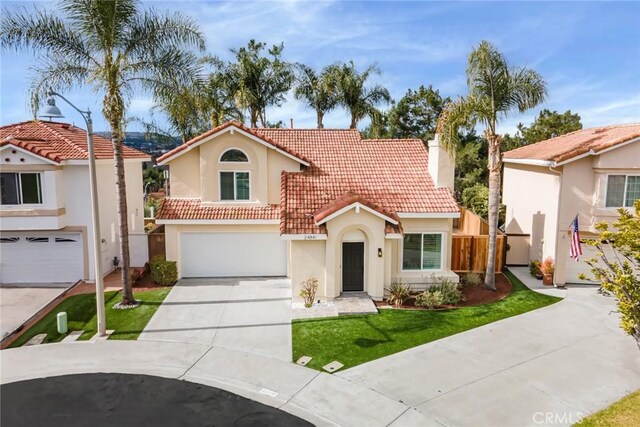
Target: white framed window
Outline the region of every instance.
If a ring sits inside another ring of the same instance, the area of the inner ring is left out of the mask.
[[[251,196],[250,185],[250,171],[221,171],[219,174],[220,200],[223,201],[249,201]]]
[[[221,156],[218,162],[249,162],[248,156],[241,150],[236,148],[232,148],[225,151]]]
[[[2,172],[0,175],[0,197],[2,205],[42,204],[41,174],[36,172],[23,173],[21,172]]]
[[[429,233],[405,233],[403,237],[402,266],[402,270],[407,271],[443,270],[443,258],[444,254],[443,249],[443,233],[435,232]]]
[[[607,186],[605,202],[605,207],[613,207],[617,208],[622,207],[633,207],[635,201],[640,199],[640,175],[613,175],[607,175]]]

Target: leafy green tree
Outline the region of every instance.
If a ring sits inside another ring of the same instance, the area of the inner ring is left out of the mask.
[[[392,100],[387,89],[378,84],[371,86],[367,85],[369,78],[373,75],[382,73],[376,65],[371,65],[361,72],[357,70],[352,61],[347,64],[335,64],[329,67],[329,71],[336,82],[339,102],[350,113],[351,117],[350,128],[353,129],[357,128],[357,123],[366,117],[372,118],[379,113],[378,106],[383,103],[388,103]]]
[[[421,86],[416,90],[409,89],[406,93],[390,111],[389,116],[389,124],[392,138],[417,138],[422,139],[425,143],[434,138],[438,118],[442,112],[446,103],[451,100],[448,98],[442,98],[438,90],[434,90],[430,84],[428,87]]]
[[[618,308],[621,314],[621,326],[624,331],[633,336],[640,348],[640,200],[636,200],[634,205],[635,215],[624,208],[618,209],[619,217],[611,226],[606,222],[597,223],[595,227],[600,233],[598,240],[588,240],[587,244],[597,249],[596,256],[585,261],[590,265],[593,278],[601,284],[602,289],[612,293],[618,300]],[[586,275],[581,275],[581,279],[587,279]]]
[[[318,75],[312,68],[303,64],[299,64],[297,80],[294,92],[295,99],[304,101],[307,106],[316,111],[318,129],[324,129],[323,119],[325,114],[335,109],[338,104],[338,97],[336,84],[335,73],[332,73],[329,67],[325,67]]]
[[[251,39],[247,46],[230,50],[236,57],[236,62],[230,64],[228,69],[229,85],[236,100],[237,105],[248,112],[251,127],[257,127],[259,122],[264,128],[267,124],[266,109],[271,106],[280,106],[284,103],[286,94],[292,87],[294,80],[293,66],[281,59],[284,47],[283,43],[273,46],[267,50],[267,56],[263,53],[267,44]]]
[[[460,143],[456,149],[454,185],[456,199],[462,202],[463,205],[473,210],[472,207],[466,204],[462,196],[465,189],[480,185],[484,187],[488,186],[487,153],[487,144],[485,139],[477,136],[474,131],[460,137]],[[486,211],[483,217],[486,218]]]
[[[547,109],[543,109],[533,123],[529,127],[525,127],[521,122],[518,126],[519,133],[525,144],[530,144],[552,138],[582,129],[581,117],[577,114],[573,114],[568,110],[562,114],[555,111],[551,111]]]
[[[485,287],[495,291],[495,274],[496,242],[500,200],[500,186],[502,164],[501,155],[501,138],[497,131],[498,120],[506,116],[515,109],[522,112],[534,107],[544,101],[546,94],[546,84],[543,79],[536,71],[522,67],[510,67],[502,54],[488,42],[482,41],[469,55],[467,69],[467,81],[470,92],[467,96],[448,103],[438,120],[438,130],[442,137],[443,143],[453,151],[459,143],[459,129],[463,127],[469,129],[474,128],[478,122],[485,126],[485,137],[488,143],[489,194],[488,212],[489,232],[489,253],[485,278]]]
[[[156,167],[146,167],[143,171],[143,183],[145,191],[150,187],[154,187],[152,191],[155,191],[163,185],[165,180],[164,173],[163,169]]]
[[[0,46],[4,49],[30,50],[41,58],[32,69],[33,79],[31,90],[34,113],[49,88],[62,92],[74,87],[88,85],[97,93],[102,95],[102,112],[111,129],[116,173],[122,281],[123,285],[122,306],[134,305],[130,272],[128,221],[123,152],[123,124],[129,96],[134,89],[143,89],[155,93],[165,85],[169,76],[176,80],[189,79],[195,59],[190,49],[195,48],[204,49],[204,39],[196,21],[179,13],[161,13],[151,9],[142,11],[140,2],[135,0],[61,0],[54,11],[37,10],[33,12],[4,10],[0,23]]]
[[[477,184],[466,188],[462,193],[462,197],[461,197],[463,205],[481,217],[486,219],[488,216],[488,210],[489,190],[487,186],[483,184]]]

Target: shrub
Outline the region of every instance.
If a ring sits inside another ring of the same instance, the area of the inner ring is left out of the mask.
[[[387,301],[397,307],[401,305],[411,296],[412,290],[411,285],[406,284],[400,281],[394,281],[386,290],[388,294]]]
[[[303,298],[305,307],[308,308],[312,307],[316,294],[318,286],[318,281],[315,277],[311,277],[301,283],[301,287],[300,296]]]
[[[480,285],[482,283],[482,279],[480,275],[478,273],[472,272],[467,272],[463,277],[463,281],[466,285],[475,287]]]
[[[436,308],[443,305],[443,298],[442,293],[438,290],[433,290],[429,289],[417,295],[415,299],[415,305],[420,307],[431,308]]]
[[[535,277],[541,274],[540,270],[540,266],[541,264],[539,260],[532,260],[530,263],[529,267],[529,271],[531,276]]]
[[[459,285],[448,279],[439,278],[438,281],[440,282],[435,284],[430,287],[429,291],[434,292],[440,292],[442,300],[442,305],[455,305],[462,301],[463,297],[462,293],[459,288]]]
[[[151,278],[157,284],[166,286],[174,284],[177,280],[177,263],[174,261],[168,261],[164,259],[164,256],[158,255],[151,260],[150,265]]]
[[[540,270],[543,275],[553,275],[555,270],[553,258],[551,257],[547,257],[540,265]]]

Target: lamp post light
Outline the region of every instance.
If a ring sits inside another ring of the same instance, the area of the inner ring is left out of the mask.
[[[90,196],[92,203],[92,212],[94,255],[94,268],[96,291],[97,315],[98,336],[106,336],[106,329],[104,291],[102,260],[100,224],[98,200],[95,159],[93,140],[93,129],[91,113],[88,109],[85,111],[81,110],[64,97],[50,89],[48,93],[47,105],[40,116],[50,118],[48,119],[64,117],[59,109],[55,104],[55,97],[57,96],[78,112],[83,118],[86,124],[87,130],[87,143],[89,167],[90,192]]]

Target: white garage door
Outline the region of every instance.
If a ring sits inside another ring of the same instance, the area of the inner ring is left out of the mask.
[[[50,283],[75,282],[83,278],[84,267],[82,237],[80,233],[23,232],[22,232],[20,233],[3,233],[0,237],[0,283],[8,284],[15,283]]]
[[[566,274],[566,283],[576,283],[593,284],[597,282],[579,279],[580,273],[584,273],[589,278],[593,278],[590,267],[585,261],[586,260],[595,257],[596,249],[583,243],[582,248],[583,254],[578,262],[572,259],[567,255]],[[603,250],[608,251],[606,247]]]
[[[180,241],[181,265],[181,271],[182,277],[223,277],[246,276],[286,276],[287,270],[287,259],[286,242],[281,239],[279,233],[181,233]]]

